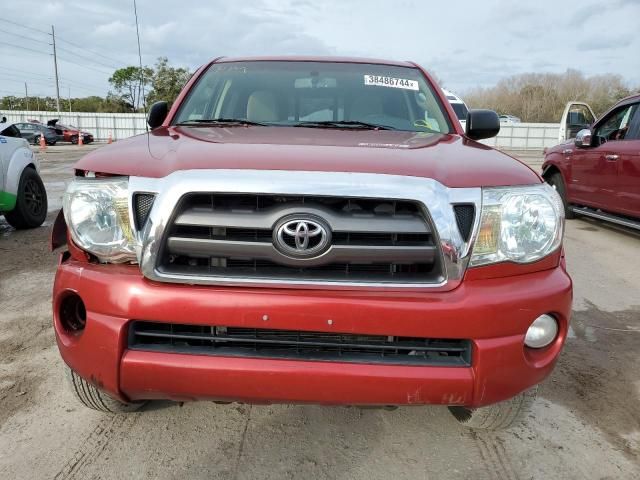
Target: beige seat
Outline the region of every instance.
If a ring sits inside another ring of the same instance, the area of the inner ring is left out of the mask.
[[[278,111],[278,104],[276,95],[270,91],[255,91],[248,97],[246,117],[248,121],[263,122],[271,122],[279,120]]]

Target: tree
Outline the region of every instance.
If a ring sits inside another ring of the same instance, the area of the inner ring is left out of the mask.
[[[596,114],[602,113],[622,98],[633,93],[625,84],[621,76],[611,74],[586,77],[578,70],[568,69],[565,73],[557,74],[526,73],[512,76],[502,79],[493,87],[476,89],[468,93],[466,97],[467,103],[474,108],[490,108],[501,114],[511,114],[519,117],[525,122],[559,122],[561,116],[567,102],[574,101],[584,101],[590,104]]]
[[[148,103],[150,104],[159,101],[166,101],[171,105],[178,95],[183,87],[189,79],[191,74],[186,68],[176,68],[170,66],[166,57],[159,57],[155,66],[155,72],[152,79],[152,89],[148,96]]]
[[[139,110],[142,101],[144,101],[144,93],[140,83],[148,84],[149,80],[152,79],[154,73],[152,69],[148,67],[143,67],[130,66],[117,69],[112,76],[108,80],[122,100],[130,105],[133,111]]]

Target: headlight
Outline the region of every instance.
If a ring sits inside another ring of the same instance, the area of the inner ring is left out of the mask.
[[[128,207],[128,179],[120,177],[103,179],[76,179],[69,186],[64,196],[63,207],[66,222],[70,230],[74,242],[81,248],[95,255],[100,261],[118,263],[130,261],[136,261],[136,242],[129,218]]]
[[[473,253],[470,262],[471,266],[475,266],[506,261],[521,263],[528,263],[541,259],[554,251],[561,245],[564,225],[564,212],[562,202],[555,189],[546,184],[522,187],[500,187],[483,189],[483,200],[479,231],[473,249]]]

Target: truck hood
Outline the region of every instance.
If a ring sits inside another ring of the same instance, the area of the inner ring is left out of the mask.
[[[159,178],[180,170],[203,169],[244,169],[375,173],[432,178],[449,187],[497,186],[534,184],[541,181],[536,173],[518,160],[484,145],[457,135],[408,132],[284,127],[237,126],[224,128],[216,127],[161,127],[150,133],[128,138],[89,153],[76,164],[76,169],[110,174]]]

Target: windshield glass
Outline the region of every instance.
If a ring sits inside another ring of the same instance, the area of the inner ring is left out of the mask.
[[[441,105],[419,69],[413,68],[373,64],[283,61],[251,61],[213,64],[192,89],[172,123],[195,123],[213,119],[241,119],[262,124],[281,126],[304,126],[319,122],[330,122],[333,128],[353,128],[364,127],[358,123],[405,131],[450,133],[451,129]]]
[[[455,113],[459,120],[466,120],[468,110],[465,104],[461,103],[451,103],[452,106]]]

